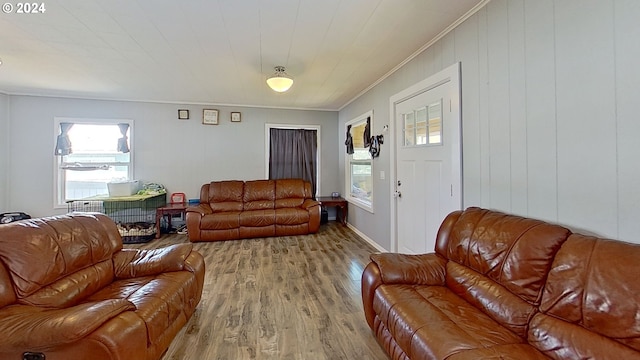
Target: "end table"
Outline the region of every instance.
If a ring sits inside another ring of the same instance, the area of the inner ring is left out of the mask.
[[[186,209],[188,205],[185,203],[171,203],[164,206],[156,209],[156,238],[159,238],[161,235],[161,225],[160,227],[161,219],[166,215],[168,215],[168,229],[171,229],[171,220],[173,215],[180,215],[185,216]]]
[[[341,215],[339,221],[345,226],[347,225],[348,207],[348,203],[345,198],[340,197],[322,196],[316,199],[324,206],[331,206],[336,207],[337,212],[336,216],[338,216],[338,211]]]

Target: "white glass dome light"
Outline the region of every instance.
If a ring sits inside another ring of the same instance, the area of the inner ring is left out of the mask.
[[[285,92],[290,89],[293,83],[292,77],[285,73],[285,66],[276,66],[275,69],[276,73],[268,78],[266,81],[269,87],[273,90],[277,92]]]

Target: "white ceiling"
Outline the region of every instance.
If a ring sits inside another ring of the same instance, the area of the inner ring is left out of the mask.
[[[46,12],[39,14],[0,13],[0,92],[8,94],[26,94],[86,98],[206,104],[227,104],[270,107],[338,110],[418,51],[484,0],[56,0],[44,2]],[[276,93],[268,88],[265,81],[276,65],[283,65],[294,79],[294,86],[287,93]]]

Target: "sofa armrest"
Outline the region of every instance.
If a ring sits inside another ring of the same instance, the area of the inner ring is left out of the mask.
[[[97,302],[86,303],[63,309],[53,309],[22,305],[11,305],[0,309],[0,348],[4,351],[22,351],[29,349],[48,347],[76,342],[84,338],[111,319],[126,311],[135,310],[135,305],[126,299],[110,299]]]
[[[308,228],[309,233],[314,233],[318,232],[320,226],[321,218],[321,202],[311,199],[306,199],[301,206],[309,213],[309,224],[308,222],[309,230]]]
[[[445,285],[445,277],[446,259],[434,253],[417,255],[412,255],[393,253],[379,253],[370,255],[372,261],[366,266],[362,274],[361,283],[361,293],[364,311],[367,322],[371,329],[375,329],[374,325],[375,313],[373,306],[373,302],[376,289],[383,284],[402,284]]]
[[[320,202],[312,199],[305,199],[305,200],[302,205],[302,208],[308,210],[315,206],[320,206],[321,204]]]
[[[123,249],[113,255],[114,272],[116,277],[122,279],[154,275],[160,274],[164,272],[179,271],[185,270],[185,261],[192,251],[192,244],[188,243],[182,243],[158,249],[143,250],[139,249]]]
[[[201,216],[202,216],[214,213],[209,205],[209,204],[200,203],[199,205],[187,207],[185,211],[187,213],[197,213]]]
[[[186,208],[186,223],[188,234],[190,241],[197,241],[202,240],[201,227],[203,218],[207,215],[213,214],[213,211],[211,207],[208,203],[201,203],[196,206],[191,206]]]
[[[377,253],[370,256],[371,260],[379,267],[382,282],[386,284],[405,284],[428,285],[445,285],[445,277],[446,259],[434,253],[414,255],[394,253]]]

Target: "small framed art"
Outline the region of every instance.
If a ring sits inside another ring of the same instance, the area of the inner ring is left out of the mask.
[[[203,118],[202,122],[203,124],[216,125],[218,124],[218,119],[219,111],[216,109],[204,109],[203,112]]]
[[[189,110],[185,109],[179,109],[178,112],[178,119],[189,119]]]
[[[240,122],[241,120],[241,113],[239,112],[231,112],[231,122]]]

